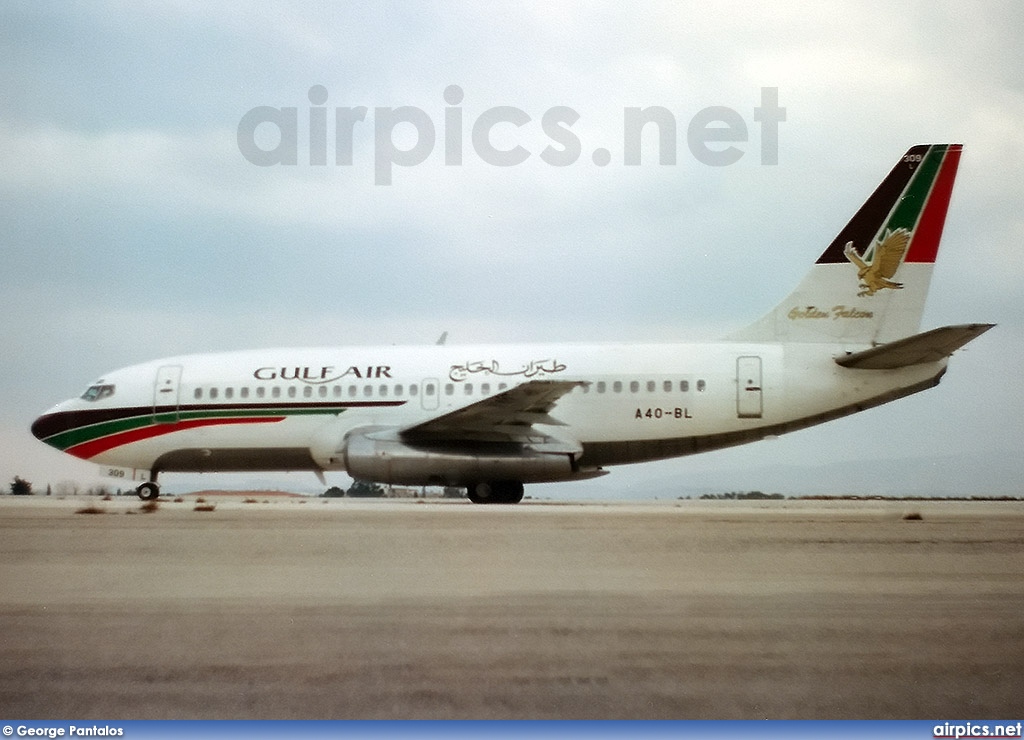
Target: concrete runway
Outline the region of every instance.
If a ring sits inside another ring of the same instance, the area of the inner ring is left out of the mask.
[[[783,502],[670,502],[636,505],[526,503],[516,507],[480,507],[461,502],[219,501],[214,512],[193,511],[194,502],[163,502],[157,513],[139,514],[139,501],[1,497],[0,502],[0,706],[8,719],[313,718],[1018,718],[1024,686],[1024,503]],[[74,513],[88,503],[106,508],[101,516]],[[908,510],[922,513],[921,522],[902,519]]]

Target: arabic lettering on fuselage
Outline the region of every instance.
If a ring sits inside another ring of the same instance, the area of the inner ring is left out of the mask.
[[[503,370],[497,360],[468,362],[462,365],[452,365],[449,374],[450,379],[457,382],[464,381],[472,375],[481,374],[503,377],[520,376],[531,378],[563,372],[567,366],[553,359],[544,359],[542,360],[532,360],[526,365],[513,370]]]

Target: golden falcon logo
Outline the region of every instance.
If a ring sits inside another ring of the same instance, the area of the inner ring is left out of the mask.
[[[871,296],[883,288],[894,289],[902,288],[903,284],[890,280],[901,264],[910,242],[911,232],[904,228],[899,228],[893,231],[886,230],[885,235],[875,243],[873,249],[867,252],[874,252],[870,263],[864,262],[864,256],[857,252],[852,241],[847,242],[844,249],[844,254],[848,260],[858,268],[858,276],[862,290],[858,293],[858,297]]]

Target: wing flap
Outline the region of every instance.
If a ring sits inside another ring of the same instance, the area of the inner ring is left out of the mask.
[[[836,363],[844,367],[855,369],[893,369],[915,365],[940,361],[993,327],[995,324],[966,324],[943,327],[858,352],[835,358]]]

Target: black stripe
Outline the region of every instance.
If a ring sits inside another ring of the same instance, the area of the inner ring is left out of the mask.
[[[915,172],[919,163],[905,160],[918,154],[923,158],[929,149],[929,145],[918,145],[910,149],[901,159],[819,258],[817,264],[845,263],[848,261],[844,254],[845,243],[852,241],[858,249],[864,250],[872,241]]]

